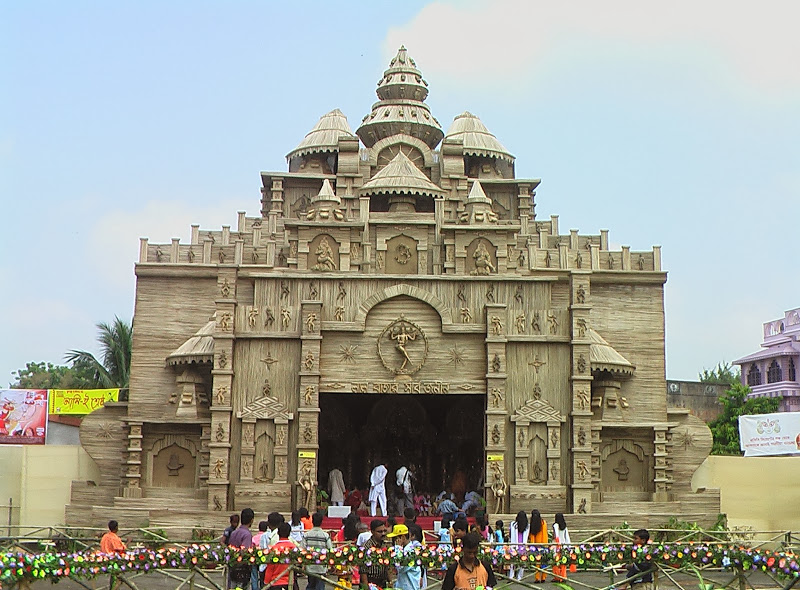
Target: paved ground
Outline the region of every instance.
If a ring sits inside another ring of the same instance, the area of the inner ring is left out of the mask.
[[[594,588],[604,588],[610,585],[609,575],[597,572],[583,572],[570,575],[569,583],[576,590],[590,590]],[[181,582],[155,573],[128,578],[141,590],[175,590]],[[674,581],[661,574],[659,580],[659,588],[670,590],[697,590],[699,582],[695,576],[678,574]],[[109,589],[108,576],[91,581],[85,582],[85,586],[70,580],[65,580],[57,584],[57,590],[102,589]],[[777,590],[783,586],[783,582],[776,583],[771,578],[760,572],[755,572],[747,578],[747,587],[751,589],[772,589]],[[705,584],[712,583],[718,588],[731,584],[733,588],[739,589],[738,583],[733,580],[733,574],[725,572],[710,572],[704,575]],[[194,589],[201,590],[214,588],[207,582],[196,575]],[[42,581],[32,585],[31,590],[54,589],[50,582]],[[223,588],[223,576],[221,571],[208,572],[211,578]],[[549,582],[537,586],[547,590],[556,590],[556,586]],[[531,590],[526,586],[514,584],[510,590]],[[186,572],[169,572],[186,579]],[[305,590],[305,580],[300,580],[300,589]],[[181,590],[190,588],[188,583],[183,585]],[[621,580],[623,576],[617,576],[617,581]],[[332,586],[328,586],[328,590],[334,590]]]

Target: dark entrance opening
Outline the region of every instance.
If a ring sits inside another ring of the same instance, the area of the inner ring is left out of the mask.
[[[434,395],[321,393],[320,398],[319,441],[319,482],[326,489],[329,472],[334,468],[341,469],[348,490],[356,486],[362,490],[369,488],[369,475],[376,464],[384,463],[389,471],[386,481],[387,494],[390,498],[395,488],[395,471],[402,465],[409,467],[415,475],[415,491],[435,495],[445,488],[460,491],[476,490],[482,493],[483,465],[485,396],[479,395],[462,395],[454,394]]]

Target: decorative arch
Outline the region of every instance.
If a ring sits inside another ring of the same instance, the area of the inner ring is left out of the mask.
[[[415,286],[401,284],[392,286],[382,290],[368,298],[361,303],[354,319],[354,323],[363,331],[366,326],[366,318],[373,307],[382,302],[401,295],[405,295],[422,301],[428,304],[436,310],[440,317],[442,324],[443,331],[453,325],[452,313],[449,307],[441,299],[427,291]]]
[[[602,460],[605,461],[608,457],[610,455],[620,450],[624,450],[636,456],[639,461],[644,461],[645,452],[642,446],[629,439],[616,439],[602,448],[601,455]]]
[[[433,153],[429,146],[423,141],[417,138],[411,136],[405,135],[400,139],[395,135],[380,140],[373,145],[369,152],[369,164],[372,169],[378,165],[377,159],[379,154],[386,148],[392,145],[399,144],[405,144],[414,148],[421,152],[423,158],[424,166],[429,169],[435,165]]]

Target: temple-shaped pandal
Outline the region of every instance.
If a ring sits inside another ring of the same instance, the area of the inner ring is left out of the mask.
[[[605,526],[615,513],[636,524],[663,522],[671,514],[713,523],[719,510],[718,490],[691,493],[691,477],[710,450],[712,436],[703,422],[666,403],[663,288],[666,278],[658,246],[649,251],[611,250],[605,229],[593,236],[559,232],[558,216],[537,220],[534,199],[539,179],[515,178],[515,158],[473,113],[457,115],[446,134],[427,106],[428,84],[404,47],[399,50],[378,82],[377,101],[354,133],[339,109],[326,114],[287,156],[288,172],[262,172],[260,213],[253,218],[240,211],[236,229],[206,230],[192,225],[190,243],[153,244],[141,239],[129,400],[96,411],[83,421],[80,440],[103,474],[95,487],[75,482],[67,521],[94,525],[116,515],[120,521],[191,525],[224,522],[221,512],[253,507],[258,513],[317,505],[316,488],[325,488],[330,470],[341,469],[347,486],[366,488],[371,467],[383,461],[392,473],[401,465],[412,467],[418,490],[436,493],[457,481],[484,494],[491,514],[531,511],[576,513]]]

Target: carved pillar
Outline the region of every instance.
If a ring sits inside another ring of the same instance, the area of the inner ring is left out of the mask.
[[[236,274],[235,269],[220,269],[218,280],[219,293],[216,303],[216,327],[214,335],[214,367],[212,371],[211,414],[211,424],[212,440],[209,444],[208,508],[212,510],[226,510],[229,504],[229,470],[231,442],[230,435],[232,404],[233,356],[236,298]]]
[[[201,427],[200,450],[198,462],[198,476],[199,486],[202,488],[208,488],[209,468],[209,461],[210,445],[212,433],[210,424],[205,424]]]
[[[276,237],[277,229],[277,220],[283,213],[283,178],[273,178],[270,194],[270,209],[268,215],[268,228],[269,236],[272,240]]]
[[[592,459],[592,448],[588,440],[592,429],[590,343],[589,333],[590,297],[589,272],[574,271],[571,276],[571,303],[570,307],[572,362],[571,386],[572,390],[572,420],[573,442],[571,462],[571,472],[563,476],[564,482],[572,487],[572,511],[591,513],[592,492],[599,486],[599,469],[595,472]]]
[[[142,498],[141,478],[142,430],[143,422],[128,422],[128,441],[125,480],[125,486],[122,492],[122,496],[130,498]]]
[[[288,426],[289,420],[277,418],[275,420],[276,439],[274,449],[274,483],[280,484],[284,484],[288,483]]]
[[[486,417],[486,434],[485,497],[490,498],[495,497],[491,487],[494,477],[502,477],[505,482],[513,481],[507,470],[504,454],[508,419],[508,412],[506,406],[506,387],[507,371],[506,364],[507,322],[508,324],[506,304],[487,303],[486,308],[486,341],[487,363],[486,383],[488,398]],[[503,504],[507,506],[507,498],[503,498]]]
[[[652,501],[665,502],[669,500],[669,491],[671,480],[668,472],[667,433],[668,426],[664,425],[656,425],[654,429],[654,478],[655,492]]]
[[[242,418],[240,470],[239,481],[249,483],[253,482],[254,478],[255,460],[255,432],[256,420],[254,417]]]
[[[557,486],[561,485],[561,435],[560,431],[561,422],[553,420],[547,420],[547,472],[545,476],[549,486]]]
[[[306,506],[313,512],[316,500],[312,500],[314,505],[309,507],[306,496],[309,477],[313,480],[313,487],[318,483],[317,464],[317,455],[319,447],[318,435],[320,367],[321,335],[321,313],[322,303],[318,300],[304,300],[301,304],[301,358],[298,413],[299,437],[297,447],[298,456],[296,481],[298,482],[297,495],[294,506]],[[317,495],[314,487],[313,495]]]

